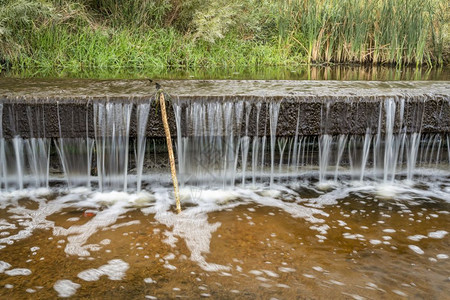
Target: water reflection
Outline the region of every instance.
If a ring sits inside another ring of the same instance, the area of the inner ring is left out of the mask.
[[[144,69],[140,70],[132,69],[85,69],[81,72],[71,72],[70,70],[38,69],[29,69],[25,71],[19,71],[13,70],[6,72],[1,72],[0,77],[36,78],[49,77],[82,78],[113,79],[135,79],[146,78],[169,79],[250,79],[273,80],[450,80],[450,70],[444,67],[436,68],[414,68],[410,67],[402,68],[379,66],[374,67],[357,65],[353,66],[346,65],[332,66],[323,66],[297,65],[299,66],[285,67],[276,66],[270,67],[259,67],[240,69],[225,68],[211,69],[161,69],[152,70]]]

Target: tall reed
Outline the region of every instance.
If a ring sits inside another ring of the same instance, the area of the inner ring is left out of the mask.
[[[293,36],[300,34],[303,41],[302,47],[307,50],[308,62],[347,62],[370,63],[389,63],[401,65],[408,64],[442,64],[443,31],[446,20],[445,14],[446,6],[445,1],[435,0],[299,0],[295,1],[288,0],[290,12],[298,10],[298,14],[293,14]],[[297,37],[296,42],[301,43]]]

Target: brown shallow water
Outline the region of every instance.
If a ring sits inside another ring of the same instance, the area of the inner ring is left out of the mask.
[[[450,222],[450,203],[427,194],[388,198],[379,196],[375,192],[353,187],[338,188],[328,192],[317,191],[313,188],[293,186],[288,190],[255,190],[242,192],[192,189],[187,192],[191,199],[185,201],[182,215],[175,215],[166,190],[158,189],[137,198],[123,193],[97,193],[83,190],[69,193],[44,191],[3,194],[0,210],[0,260],[11,266],[0,265],[0,299],[44,299],[55,298],[69,289],[58,289],[58,280],[69,280],[78,287],[71,292],[73,298],[88,299],[136,299],[199,298],[232,299],[324,299],[447,299],[450,288],[450,242],[447,232]],[[9,272],[18,268],[28,269],[19,275]]]

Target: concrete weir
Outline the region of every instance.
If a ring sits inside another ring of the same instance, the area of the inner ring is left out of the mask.
[[[194,103],[200,104],[215,103],[222,105],[229,103],[243,103],[241,126],[235,126],[235,131],[242,131],[251,136],[270,136],[270,131],[265,122],[270,118],[270,103],[280,103],[276,131],[277,136],[340,134],[362,135],[368,132],[385,132],[387,107],[388,100],[398,108],[394,110],[394,131],[414,132],[429,133],[450,133],[450,82],[430,82],[324,81],[260,81],[194,80],[158,81],[168,95],[175,109],[180,108],[179,121],[183,124],[186,120],[187,112]],[[163,137],[164,133],[158,107],[153,104],[156,91],[154,84],[146,80],[74,80],[0,79],[0,103],[3,107],[3,137],[7,139],[15,136],[56,138],[63,137],[95,137],[94,104],[119,103],[132,103],[129,136],[134,138],[137,134],[137,104],[150,103],[148,120],[145,132],[146,137]],[[174,110],[169,110],[170,126],[175,137],[177,133]],[[183,126],[181,133],[185,135],[195,134],[191,126]]]
[[[419,172],[418,168],[432,169],[433,174],[448,170],[450,159],[450,127],[449,82],[361,82],[315,81],[195,81],[159,81],[169,101],[169,118],[175,146],[179,179],[181,186],[195,184],[225,187],[252,182],[272,185],[285,179],[311,175],[322,184],[348,177],[361,182],[367,179],[386,183],[405,178],[411,182]],[[81,80],[34,80],[2,79],[0,85],[0,190],[15,190],[30,187],[45,187],[64,180],[69,187],[81,186],[96,187],[101,191],[115,190],[138,191],[153,182],[151,172],[164,173],[162,169],[167,166],[163,127],[155,99],[156,87],[147,80],[113,80],[103,81]]]

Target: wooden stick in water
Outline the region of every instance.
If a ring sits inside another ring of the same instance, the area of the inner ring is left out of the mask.
[[[174,157],[171,136],[167,116],[165,102],[164,93],[160,90],[160,104],[162,119],[164,127],[167,143],[169,158],[172,178],[176,203],[177,214],[181,212],[180,198],[179,193],[178,183],[176,173],[175,161]]]

